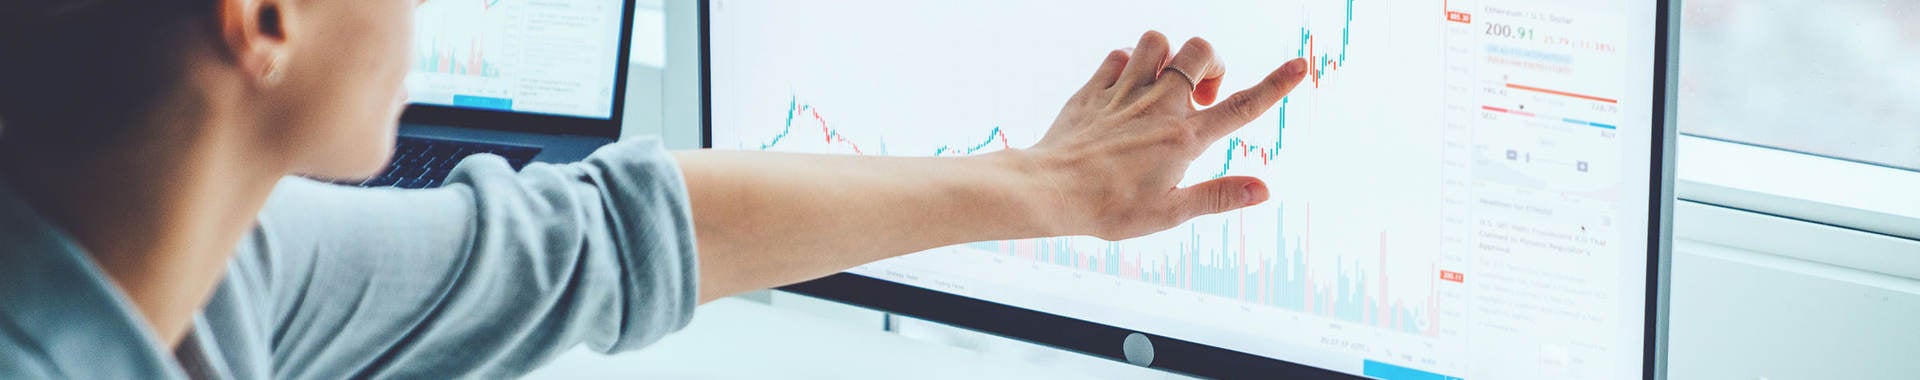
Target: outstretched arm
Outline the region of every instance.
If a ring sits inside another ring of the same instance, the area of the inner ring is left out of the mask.
[[[1252,177],[1229,177],[1179,189],[1182,172],[1208,145],[1264,112],[1300,81],[1305,62],[1293,61],[1255,86],[1202,111],[1193,105],[1213,102],[1222,72],[1204,41],[1191,41],[1172,59],[1164,37],[1149,33],[1133,53],[1114,52],[1084,88],[1072,98],[1046,136],[1034,147],[965,158],[882,158],[735,152],[684,152],[672,161],[656,143],[633,142],[610,145],[579,164],[530,166],[516,173],[500,157],[480,155],[460,163],[443,188],[421,191],[349,188],[293,178],[283,181],[234,259],[229,277],[242,292],[217,298],[207,310],[235,310],[238,298],[273,307],[244,314],[259,321],[214,324],[244,330],[213,333],[266,337],[278,364],[273,373],[294,377],[512,377],[579,343],[607,353],[645,346],[689,322],[694,304],[747,290],[793,283],[887,257],[966,241],[1064,235],[1123,239],[1169,228],[1195,216],[1232,210],[1266,200],[1266,186]],[[699,277],[690,277],[697,251]]]
[[[1113,51],[1086,85],[1071,98],[1045,137],[1033,147],[962,158],[901,158],[714,151],[683,152],[676,154],[689,190],[700,262],[700,298],[703,302],[750,290],[795,283],[889,257],[947,245],[976,241],[1074,235],[1122,239],[1164,230],[1192,218],[1258,204],[1268,198],[1266,185],[1254,177],[1226,177],[1184,188],[1177,187],[1187,167],[1207,146],[1263,114],[1302,80],[1307,62],[1297,59],[1270,73],[1263,81],[1214,105],[1224,70],[1205,40],[1192,39],[1174,55],[1164,35],[1149,31],[1133,51]]]

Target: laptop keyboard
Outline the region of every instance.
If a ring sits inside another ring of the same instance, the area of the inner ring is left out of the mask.
[[[379,176],[360,183],[361,187],[394,187],[412,189],[434,188],[443,184],[453,168],[458,162],[473,154],[487,153],[504,157],[515,170],[523,169],[540,152],[540,148],[520,146],[408,137],[402,136],[397,139],[396,149],[389,167]]]

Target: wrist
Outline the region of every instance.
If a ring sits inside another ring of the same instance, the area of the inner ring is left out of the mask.
[[[1009,149],[982,156],[994,166],[996,172],[1004,174],[1001,178],[1009,179],[1000,188],[1006,191],[1004,199],[1009,199],[1014,217],[1009,221],[1018,226],[1018,238],[1027,238],[1077,235],[1079,209],[1066,185],[1070,184],[1057,168],[1062,166],[1053,163],[1039,152],[1029,149]]]

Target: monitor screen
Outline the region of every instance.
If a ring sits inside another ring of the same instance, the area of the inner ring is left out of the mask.
[[[624,0],[435,0],[422,3],[415,15],[414,68],[406,80],[410,103],[454,107],[610,120],[614,107]]]
[[[709,0],[710,135],[713,148],[866,155],[949,156],[981,154],[1033,144],[1110,50],[1128,47],[1148,28],[1168,34],[1176,46],[1189,35],[1208,38],[1228,68],[1225,89],[1246,88],[1290,58],[1309,57],[1310,77],[1284,101],[1195,160],[1185,175],[1188,184],[1228,175],[1255,175],[1269,182],[1274,197],[1261,206],[1196,219],[1168,231],[1122,242],[1079,237],[983,242],[932,250],[852,269],[852,274],[1354,375],[1385,378],[1558,379],[1640,378],[1648,364],[1648,283],[1659,181],[1656,70],[1658,3],[1653,0],[1546,1],[1530,0],[1053,1]]]

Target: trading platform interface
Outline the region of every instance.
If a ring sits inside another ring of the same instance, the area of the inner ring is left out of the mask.
[[[1311,59],[1307,81],[1264,116],[1208,150],[1185,174],[1189,184],[1229,175],[1255,175],[1269,182],[1275,196],[1264,205],[1199,219],[1162,233],[1116,243],[1088,237],[986,242],[943,248],[857,268],[853,273],[1355,374],[1385,378],[1582,379],[1638,377],[1642,371],[1650,185],[1655,5],[1652,1],[1390,0],[1198,1],[791,1],[711,0],[712,147],[726,149],[906,156],[961,156],[1029,146],[1042,137],[1060,107],[1111,49],[1127,47],[1146,29],[1209,39],[1229,67],[1226,90],[1245,88],[1292,57]]]
[[[613,105],[623,13],[623,0],[437,0],[423,3],[416,12],[414,68],[407,79],[410,103],[603,119],[611,118]]]

